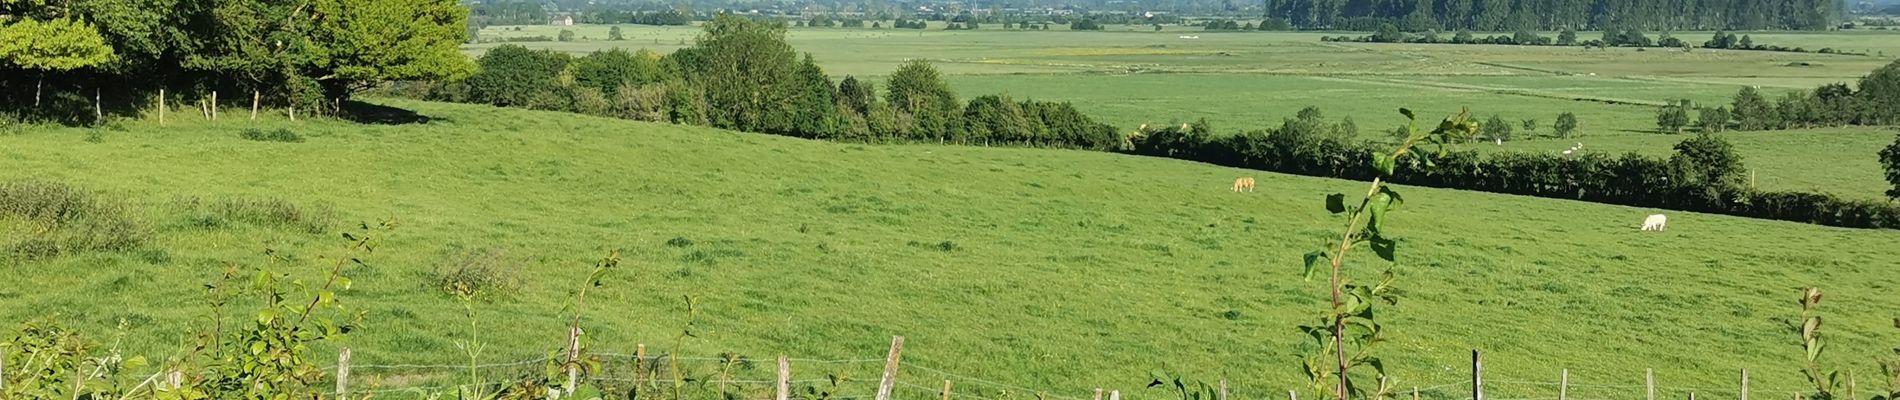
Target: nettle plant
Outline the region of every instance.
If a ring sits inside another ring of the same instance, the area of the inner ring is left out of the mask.
[[[1299,327],[1313,344],[1303,358],[1304,371],[1317,397],[1332,397],[1342,400],[1355,396],[1366,397],[1367,388],[1354,382],[1353,373],[1369,368],[1379,383],[1371,389],[1372,397],[1384,399],[1392,392],[1382,361],[1370,351],[1383,340],[1384,327],[1375,320],[1375,304],[1397,305],[1393,273],[1389,267],[1376,283],[1366,284],[1353,281],[1344,274],[1347,257],[1354,249],[1369,248],[1383,260],[1396,265],[1397,243],[1385,228],[1388,214],[1403,205],[1403,197],[1387,183],[1401,164],[1433,166],[1432,157],[1419,157],[1414,150],[1422,144],[1436,144],[1441,155],[1447,144],[1458,143],[1477,134],[1480,125],[1468,119],[1468,111],[1447,118],[1431,131],[1420,131],[1414,113],[1407,108],[1399,111],[1407,118],[1404,139],[1390,152],[1371,152],[1371,166],[1376,174],[1365,194],[1349,205],[1346,194],[1332,194],[1327,197],[1326,206],[1329,212],[1347,217],[1339,239],[1304,257],[1304,276],[1309,281],[1321,268],[1330,268],[1330,311],[1312,324]]]

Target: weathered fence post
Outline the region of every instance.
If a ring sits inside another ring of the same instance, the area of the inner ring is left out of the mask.
[[[1655,383],[1653,373],[1653,368],[1646,368],[1646,400],[1655,400]]]
[[[951,391],[951,381],[946,379],[943,384],[943,387],[940,393],[940,400],[949,400]]]
[[[1696,397],[1694,392],[1689,392],[1688,395],[1688,400],[1695,400]]]
[[[788,400],[790,392],[790,367],[788,358],[784,355],[778,357],[778,367],[776,400]]]
[[[261,100],[261,91],[255,90],[254,89],[254,93],[250,116],[250,120],[256,120],[259,107]]]
[[[1482,368],[1481,355],[1480,350],[1472,349],[1472,387],[1474,400],[1484,400],[1482,378]]]
[[[336,379],[336,398],[339,400],[347,400],[348,388],[348,382],[350,371],[351,349],[347,347],[343,347],[340,352],[337,366]]]
[[[1227,381],[1224,377],[1219,380],[1219,389],[1218,400],[1228,400],[1228,388]]]
[[[1289,400],[1297,400],[1297,395],[1295,390],[1289,390],[1288,395],[1289,393]]]
[[[1567,400],[1568,378],[1568,373],[1567,369],[1563,369],[1560,374],[1559,391],[1558,400]]]
[[[1119,391],[1120,390],[1112,390],[1110,393],[1109,400],[1120,400]]]
[[[1743,368],[1740,372],[1740,400],[1748,400],[1749,396],[1749,377],[1747,368]]]
[[[1103,390],[1104,389],[1097,387],[1094,392],[1093,400],[1102,400]]]
[[[565,393],[570,395],[574,393],[577,386],[577,379],[580,336],[582,335],[582,330],[577,326],[570,328],[568,340],[567,357],[565,368],[566,368],[567,381],[563,389]]]
[[[158,91],[158,106],[159,124],[162,126],[165,122],[166,107],[165,90],[161,85]]]
[[[211,94],[209,102],[209,107],[210,119],[214,121],[218,120],[218,92],[214,90]]]
[[[634,373],[635,387],[640,388],[645,381],[646,367],[646,348],[644,344],[637,344],[636,349],[634,364],[635,369]]]
[[[1414,386],[1412,392],[1412,399],[1415,400],[1420,400],[1420,394],[1419,390],[1417,386]]]
[[[887,356],[887,360],[875,399],[876,400],[890,400],[901,359],[901,351],[904,340],[904,336],[894,336]]]

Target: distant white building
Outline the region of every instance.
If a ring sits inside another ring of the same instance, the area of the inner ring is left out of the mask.
[[[550,25],[561,26],[570,26],[574,25],[574,20],[572,16],[562,15],[560,16],[555,16],[551,18]]]

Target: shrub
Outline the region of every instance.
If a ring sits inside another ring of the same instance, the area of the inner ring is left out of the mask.
[[[1553,127],[1554,131],[1559,138],[1567,138],[1579,128],[1579,123],[1574,113],[1569,112],[1565,112],[1559,115]]]
[[[266,131],[253,128],[247,128],[240,133],[240,137],[247,140],[265,142],[298,143],[303,142],[304,138],[300,135],[294,132],[284,128]]]
[[[493,248],[457,248],[449,249],[434,266],[428,276],[428,283],[434,288],[458,297],[469,298],[497,295],[506,295],[517,289],[519,272],[523,269],[521,261],[510,257],[504,250]]]

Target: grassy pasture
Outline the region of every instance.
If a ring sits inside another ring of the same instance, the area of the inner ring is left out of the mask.
[[[1733,143],[1755,175],[1756,183],[1762,189],[1827,193],[1843,197],[1871,200],[1886,200],[1885,189],[1891,187],[1882,174],[1876,152],[1894,141],[1896,131],[1892,129],[1852,128],[1835,128],[1765,132],[1735,132],[1720,134]],[[1623,135],[1618,136],[1590,137],[1571,140],[1549,139],[1509,142],[1502,146],[1477,146],[1473,148],[1486,150],[1559,153],[1579,142],[1584,143],[1587,151],[1614,154],[1636,152],[1658,157],[1673,155],[1672,147],[1689,135]]]
[[[267,247],[298,261],[276,266],[308,277],[335,236],[243,223],[211,228],[192,224],[166,206],[179,196],[280,199],[335,209],[341,222],[396,217],[402,226],[357,277],[345,301],[369,312],[369,327],[348,339],[360,364],[462,362],[452,340],[466,337],[459,303],[426,287],[425,274],[454,247],[505,248],[524,279],[514,292],[476,305],[488,362],[527,359],[561,346],[564,304],[593,260],[616,248],[627,259],[594,294],[588,324],[596,349],[626,352],[636,343],[669,344],[685,318],[679,295],[700,295],[699,337],[685,341],[685,355],[707,357],[728,350],[763,360],[778,354],[827,359],[877,358],[893,333],[909,336],[905,359],[918,365],[1074,397],[1103,386],[1146,397],[1147,370],[1168,369],[1204,379],[1229,378],[1241,398],[1278,396],[1298,385],[1299,334],[1292,327],[1316,317],[1323,284],[1300,281],[1298,261],[1343,222],[1323,212],[1324,194],[1364,188],[1357,182],[1263,174],[1177,161],[1074,151],[925,146],[861,146],[550,113],[405,101],[386,102],[436,119],[425,125],[369,126],[322,121],[204,122],[181,117],[165,128],[135,121],[91,144],[78,129],[38,129],[0,141],[0,180],[33,178],[69,181],[123,200],[153,231],[151,251],[92,254],[6,266],[0,288],[0,320],[21,321],[54,312],[101,335],[125,319],[131,352],[162,357],[189,344],[188,333],[204,324],[203,288],[226,264],[267,265]],[[1409,188],[1406,208],[1388,226],[1404,238],[1399,272],[1405,299],[1385,316],[1394,341],[1380,351],[1401,386],[1443,386],[1424,395],[1433,399],[1460,399],[1469,348],[1486,349],[1491,395],[1506,398],[1552,398],[1547,382],[1569,367],[1578,398],[1637,398],[1644,368],[1655,367],[1665,398],[1724,395],[1737,368],[1750,367],[1760,395],[1798,390],[1799,349],[1788,329],[1798,288],[1814,284],[1826,289],[1830,360],[1871,372],[1872,360],[1900,341],[1893,328],[1900,234],[1673,212],[1667,233],[1637,233],[1645,209],[1449,190]],[[454,375],[357,371],[358,382],[441,383]],[[258,143],[239,138],[239,130],[254,126],[298,131],[306,143]],[[1812,160],[1835,151],[1790,133],[1783,146],[1743,147],[1751,157],[1764,148],[1797,149]],[[1625,135],[1625,141],[1594,140],[1594,149],[1652,149],[1661,136]],[[1259,193],[1229,194],[1228,182],[1249,173],[1259,177]],[[1362,275],[1383,270],[1367,255],[1353,260]],[[905,378],[929,386],[932,376],[910,368]],[[800,370],[800,379],[823,378],[818,367]],[[1799,164],[1793,155],[1766,165]],[[912,389],[903,398],[935,397]]]

